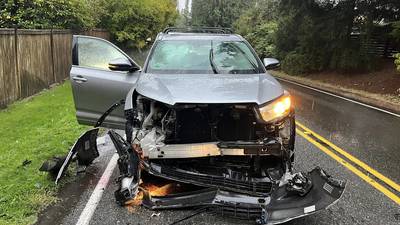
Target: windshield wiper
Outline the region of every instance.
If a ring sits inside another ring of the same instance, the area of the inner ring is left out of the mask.
[[[209,58],[210,64],[214,73],[214,74],[218,74],[219,73],[214,62],[214,58],[213,47],[213,43],[211,40],[211,47],[209,55]]]

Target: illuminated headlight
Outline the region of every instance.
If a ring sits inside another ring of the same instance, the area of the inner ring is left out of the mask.
[[[286,91],[285,94],[281,97],[268,104],[264,106],[259,108],[259,111],[262,118],[265,122],[272,122],[279,119],[283,118],[289,114],[291,107],[291,100],[290,96]]]

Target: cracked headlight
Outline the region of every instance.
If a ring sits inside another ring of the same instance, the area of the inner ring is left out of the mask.
[[[289,114],[291,109],[291,99],[290,95],[286,92],[285,91],[284,95],[266,105],[259,107],[259,112],[262,118],[265,122],[272,122],[283,118]]]

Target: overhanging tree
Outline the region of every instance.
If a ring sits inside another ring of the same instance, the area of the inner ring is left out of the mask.
[[[223,27],[232,27],[233,22],[236,21],[244,10],[249,8],[255,0],[234,0],[236,1],[228,0],[192,0],[192,6],[191,10],[192,14],[192,24],[195,26]]]

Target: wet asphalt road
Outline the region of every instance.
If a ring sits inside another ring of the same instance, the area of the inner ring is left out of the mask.
[[[395,182],[400,184],[400,118],[340,99],[290,84],[283,82],[284,86],[293,95],[296,108],[296,119],[309,128],[364,162]],[[347,186],[344,194],[338,203],[325,211],[286,223],[291,225],[310,224],[400,224],[400,206],[376,189],[306,140],[298,135],[296,141],[296,156],[295,171],[309,171],[318,165],[338,179],[347,180]],[[40,216],[38,224],[75,224],[106,166],[114,151],[106,145],[100,150],[102,155],[90,169],[87,174],[76,179],[80,182],[74,182],[66,186],[60,195],[63,200],[59,203],[51,207]],[[159,216],[151,216],[155,212],[136,206],[128,209],[119,207],[115,204],[113,192],[118,188],[113,180],[117,177],[118,169],[116,168],[90,223],[91,225],[100,224],[169,224],[194,212],[192,211],[159,211]],[[235,220],[227,218],[222,218],[211,213],[202,213],[181,224],[254,224],[254,221]],[[394,191],[395,195],[400,193]]]

